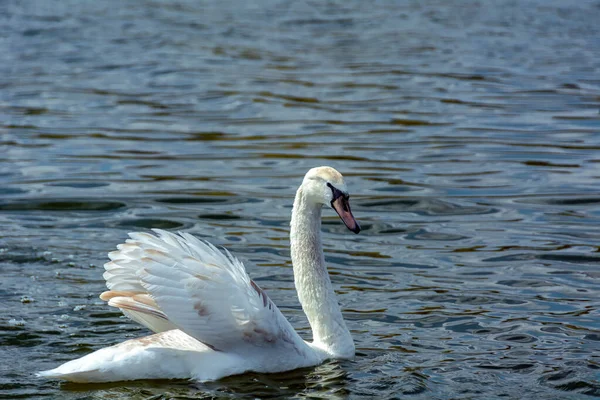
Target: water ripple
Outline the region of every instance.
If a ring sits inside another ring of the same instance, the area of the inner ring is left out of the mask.
[[[1,361],[14,367],[0,378],[0,390],[9,397],[218,398],[555,398],[600,395],[598,374],[600,225],[598,181],[600,110],[599,7],[593,2],[479,2],[466,7],[451,2],[323,3],[290,2],[240,3],[232,7],[186,0],[142,2],[119,6],[71,0],[53,3],[1,2],[0,81],[0,257]],[[248,374],[204,384],[181,381],[148,381],[96,385],[62,384],[31,378],[31,371],[46,368],[147,331],[106,307],[96,296],[105,288],[100,265],[129,231],[159,228],[191,232],[232,250],[305,338],[311,336],[293,288],[288,244],[289,218],[294,193],[307,169],[328,163],[345,173],[353,210],[363,229],[360,235],[350,235],[332,210],[324,209],[323,237],[327,266],[357,347],[357,358],[281,374]]]

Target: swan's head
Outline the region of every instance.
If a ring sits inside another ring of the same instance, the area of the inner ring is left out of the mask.
[[[311,200],[318,204],[329,205],[336,211],[348,229],[355,233],[360,233],[360,228],[351,211],[349,201],[349,195],[342,174],[333,168],[326,166],[314,168],[308,171],[304,178],[302,186],[305,195]]]

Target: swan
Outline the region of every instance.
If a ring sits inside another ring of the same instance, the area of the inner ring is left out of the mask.
[[[99,297],[135,321],[156,333],[149,336],[130,340],[99,350],[51,370],[39,372],[38,376],[78,382],[106,382],[145,379],[191,379],[199,381],[209,381],[249,371],[271,373],[318,365],[327,359],[352,359],[355,353],[354,342],[342,316],[325,264],[321,241],[321,213],[323,205],[331,205],[349,230],[359,234],[360,228],[350,209],[348,192],[342,175],[332,167],[315,167],[308,171],[296,193],[291,220],[290,241],[294,280],[300,302],[312,329],[313,341],[308,343],[302,339],[268,296],[248,275],[242,263],[228,252],[186,233],[175,234],[154,228],[154,234],[142,232],[129,233],[130,239],[109,254],[110,262],[106,263],[104,276],[108,289]]]

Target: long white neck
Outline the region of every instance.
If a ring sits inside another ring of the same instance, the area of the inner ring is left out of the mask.
[[[313,335],[313,345],[324,350],[332,356],[338,358],[350,358],[354,356],[355,349],[353,341],[344,321],[325,265],[321,239],[321,205],[310,201],[304,193],[301,185],[297,192],[292,212],[290,238],[291,244],[291,256],[293,265],[295,284],[300,302],[312,329]]]

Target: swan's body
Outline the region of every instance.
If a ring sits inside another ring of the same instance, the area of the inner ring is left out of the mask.
[[[174,234],[156,229],[157,236],[146,233],[131,233],[129,239],[108,256],[113,260],[105,265],[105,277],[109,291],[100,296],[112,306],[118,307],[129,317],[154,331],[154,335],[128,341],[97,351],[48,371],[43,371],[38,375],[80,382],[105,382],[122,380],[188,378],[207,381],[248,371],[263,372],[279,372],[318,364],[329,358],[353,358],[355,350],[353,341],[343,319],[325,266],[320,236],[322,205],[329,203],[338,213],[348,228],[357,234],[360,229],[351,213],[342,175],[330,166],[309,170],[297,192],[292,213],[290,239],[295,282],[301,304],[313,331],[313,343],[303,341],[264,291],[249,278],[242,263],[225,251],[221,252],[212,245],[186,233]]]

